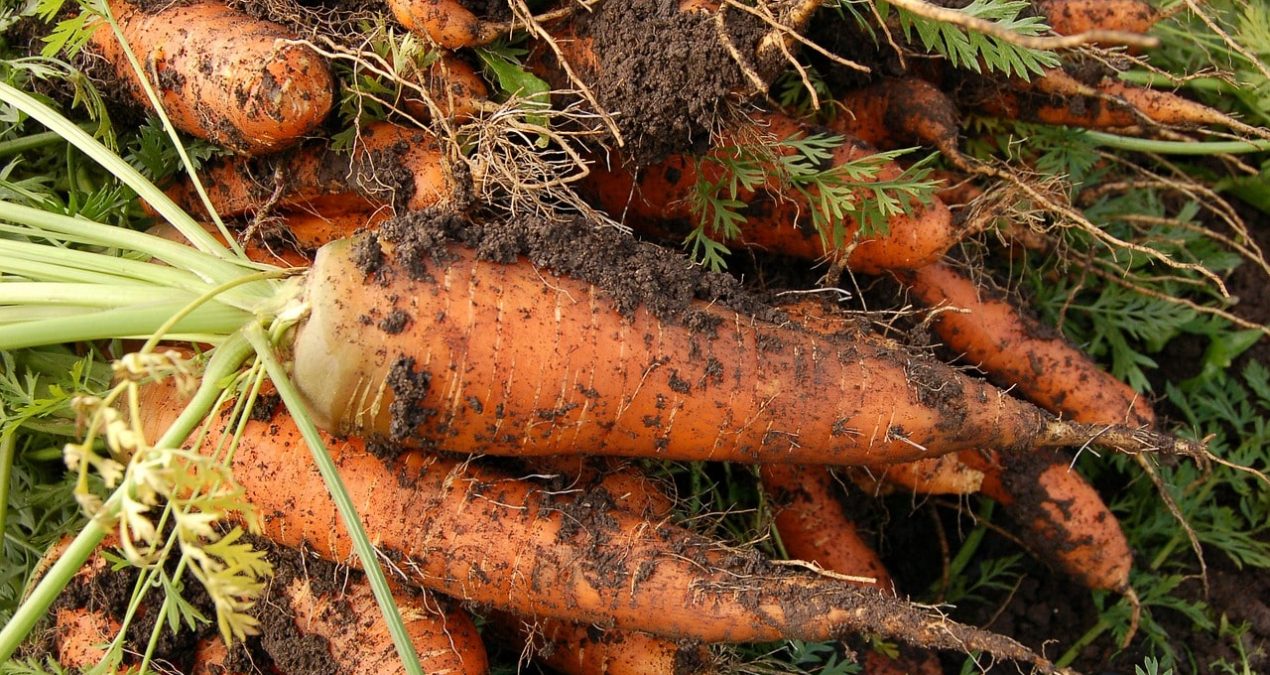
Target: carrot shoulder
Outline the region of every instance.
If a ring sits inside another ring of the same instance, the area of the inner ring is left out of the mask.
[[[152,14],[125,0],[111,0],[110,8],[141,65],[156,81],[152,82],[172,122],[180,129],[238,151],[253,154],[271,152],[293,144],[324,120],[333,103],[333,80],[325,61],[314,51],[298,43],[298,37],[280,25],[257,19],[212,0],[179,3]],[[111,27],[103,23],[92,35],[91,45],[129,85],[130,94],[142,105],[150,106],[137,77]]]

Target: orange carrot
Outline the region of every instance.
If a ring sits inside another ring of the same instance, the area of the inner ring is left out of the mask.
[[[178,128],[240,152],[258,154],[279,150],[298,141],[325,119],[333,104],[333,80],[325,61],[312,50],[298,43],[299,37],[278,24],[256,19],[213,0],[177,3],[152,14],[125,0],[111,0],[109,5],[127,41],[155,87],[169,117]],[[142,105],[151,105],[112,28],[104,23],[92,34],[91,47],[127,82],[130,94]]]
[[[929,307],[948,305],[968,312],[941,312],[933,325],[946,345],[986,371],[997,382],[1016,384],[1019,391],[1041,406],[1083,422],[1125,423],[1146,428],[1154,422],[1153,411],[1126,385],[1099,368],[1086,355],[1057,334],[1026,317],[1004,300],[994,297],[949,266],[940,263],[904,275],[916,296]],[[1048,560],[1089,587],[1124,591],[1133,557],[1118,522],[1095,490],[1070,467],[1070,458],[1063,452],[1027,457],[967,452],[958,457],[984,472],[983,492],[1007,507],[1011,516],[1027,527],[1027,541]]]
[[[413,582],[456,597],[532,617],[541,616],[597,623],[674,638],[718,642],[766,641],[786,638],[824,640],[859,629],[936,648],[981,650],[1000,658],[1024,660],[1052,673],[1050,663],[1009,639],[964,626],[891,598],[803,570],[772,566],[755,554],[719,552],[718,543],[669,524],[650,523],[625,511],[582,500],[572,502],[545,494],[540,485],[478,464],[415,451],[402,454],[390,464],[366,452],[359,440],[326,439],[351,498],[367,528]],[[248,420],[232,460],[232,473],[260,514],[265,535],[285,545],[307,542],[326,559],[351,560],[351,546],[294,422],[276,407],[270,420]],[[165,383],[144,388],[141,427],[152,436],[175,418],[181,405],[172,385]],[[210,423],[207,447],[214,447],[227,426],[224,419]]]
[[[838,100],[843,109],[829,125],[834,131],[858,137],[867,142],[883,148],[893,148],[911,145],[918,142],[933,146],[951,158],[960,156],[957,146],[959,126],[959,113],[954,102],[933,84],[916,77],[886,78],[875,84],[850,91]]]
[[[900,487],[914,494],[931,495],[965,495],[979,492],[984,479],[983,473],[962,461],[959,453],[918,460],[912,462],[863,467],[845,467],[844,472],[857,486],[869,493],[888,494]]]
[[[484,22],[458,0],[388,0],[387,4],[395,17],[408,30],[428,37],[441,47],[451,50],[488,44],[500,36],[501,31],[496,25]]]
[[[443,55],[431,64],[423,75],[421,83],[424,89],[443,115],[459,122],[469,121],[478,115],[488,100],[489,92],[485,82],[472,66],[461,59],[448,55]],[[402,102],[408,112],[420,121],[431,119],[433,112],[417,92],[404,91]]]
[[[213,206],[222,217],[254,214],[270,202],[280,211],[300,211],[332,217],[341,214],[374,211],[389,205],[405,210],[417,210],[452,201],[458,191],[456,182],[449,174],[435,139],[427,132],[386,123],[375,123],[363,129],[353,150],[347,153],[332,151],[326,143],[302,147],[291,153],[245,162],[229,160],[216,163],[206,170],[203,180]],[[208,217],[191,183],[183,181],[169,188],[166,193],[180,206],[197,217]]]
[[[717,182],[731,179],[720,164],[683,155],[674,155],[663,161],[640,169],[637,177],[623,168],[594,167],[583,186],[605,210],[634,227],[660,235],[677,226],[697,222],[690,202],[699,181]],[[870,273],[882,270],[920,266],[938,259],[960,237],[947,209],[936,199],[930,206],[915,206],[902,215],[889,219],[889,235],[865,238],[852,250],[846,262],[853,269]],[[740,244],[762,248],[778,249],[793,255],[820,257],[833,248],[811,227],[810,205],[799,196],[781,193],[782,187],[770,183],[758,191],[741,191],[740,200],[745,203],[746,224]],[[723,160],[736,150],[726,147],[730,143],[754,143],[744,135],[763,131],[779,139],[808,135],[809,130],[790,118],[777,114],[764,114],[758,117],[759,129],[734,129],[721,146],[707,155]],[[844,163],[874,153],[868,145],[848,138],[833,153],[835,163]],[[894,179],[902,170],[892,162],[879,171],[878,180]],[[848,243],[858,230],[858,224],[848,218],[844,225]]]
[[[551,619],[527,621],[506,613],[494,612],[489,617],[498,631],[524,643],[535,660],[563,675],[676,675],[688,673],[715,674],[710,651],[703,646],[690,642],[681,642],[632,631],[622,631]]]
[[[775,512],[775,525],[786,551],[792,559],[813,562],[832,572],[860,578],[859,583],[893,594],[894,588],[890,575],[872,547],[861,537],[838,495],[841,488],[828,469],[821,467],[786,465],[764,465],[759,468],[763,489],[773,504]]]
[[[366,237],[330,243],[319,251],[305,282],[306,316],[291,341],[293,375],[317,422],[332,432],[520,456],[576,453],[757,462],[843,464],[900,462],[970,448],[1016,448],[1079,444],[1097,435],[1100,444],[1132,451],[1156,447],[1190,453],[1192,444],[1122,429],[1095,429],[1061,421],[939,362],[882,345],[811,335],[703,303],[662,305],[663,320],[629,296],[620,310],[586,282],[533,268],[527,261],[505,264],[483,262],[463,246],[443,245],[413,253]],[[536,235],[584,240],[599,233],[552,224]],[[570,265],[565,253],[536,238],[540,259]],[[615,252],[604,271],[623,265],[611,244],[592,242]],[[500,249],[506,256],[508,241],[499,229]]]
[[[1146,33],[1161,18],[1156,9],[1144,0],[1033,0],[1033,4],[1045,17],[1047,22],[1055,32],[1061,35],[1072,35],[1093,30],[1115,30],[1137,33]]]

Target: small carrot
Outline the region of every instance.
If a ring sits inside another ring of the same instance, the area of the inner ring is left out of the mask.
[[[364,128],[351,152],[336,152],[325,143],[304,146],[290,153],[244,162],[240,160],[224,160],[209,167],[203,177],[209,199],[219,215],[226,217],[256,214],[264,205],[271,204],[280,211],[300,211],[332,217],[342,214],[375,211],[387,205],[406,210],[417,210],[451,202],[460,191],[448,170],[434,137],[427,132],[386,123],[375,123]],[[207,218],[207,213],[192,184],[183,180],[166,190],[168,197],[196,217]]]
[[[483,21],[458,0],[388,0],[387,4],[395,17],[403,26],[412,32],[427,36],[441,47],[451,50],[488,44],[500,36],[505,27]]]
[[[960,156],[957,143],[960,121],[956,104],[935,85],[917,77],[886,78],[875,84],[853,90],[838,100],[842,110],[828,126],[838,132],[855,136],[881,148],[891,148],[907,146],[918,142],[933,146],[952,159]]]
[[[903,275],[917,297],[929,307],[950,306],[954,311],[940,312],[933,326],[947,346],[986,371],[997,382],[1013,384],[1025,396],[1048,409],[1083,422],[1125,423],[1146,428],[1154,422],[1154,413],[1129,387],[1098,367],[1090,358],[1057,334],[1026,317],[1005,300],[993,296],[948,265],[937,264]],[[1120,525],[1096,491],[1072,469],[1066,453],[1043,453],[1025,458],[991,453],[960,453],[959,458],[984,472],[983,492],[1007,507],[1011,516],[1027,527],[1029,542],[1048,560],[1089,587],[1122,591],[1127,589],[1132,556]]]
[[[906,490],[914,494],[931,495],[966,495],[980,492],[985,476],[981,471],[966,464],[958,453],[903,463],[863,467],[845,467],[845,474],[859,487],[869,493],[885,494],[893,492],[898,488]]]
[[[465,61],[450,55],[442,55],[429,65],[420,83],[440,112],[446,117],[459,122],[465,122],[476,118],[488,102],[489,91],[484,81],[474,68]],[[406,110],[419,121],[427,121],[432,117],[433,111],[416,91],[404,91],[402,102]]]
[[[699,215],[691,208],[693,196],[700,182],[717,183],[735,180],[726,167],[732,143],[745,144],[745,134],[766,133],[779,139],[803,137],[812,131],[782,114],[760,114],[757,128],[731,130],[720,147],[707,153],[707,162],[687,155],[674,155],[661,162],[639,169],[638,176],[621,167],[594,167],[583,186],[600,206],[629,225],[654,234],[666,234],[687,224],[690,230]],[[888,234],[863,238],[851,250],[846,262],[851,269],[872,273],[887,269],[921,266],[940,258],[960,237],[947,208],[936,200],[925,206],[916,205],[888,221]],[[811,225],[810,205],[799,195],[786,194],[775,179],[757,190],[742,190],[738,198],[745,203],[746,220],[739,244],[817,258],[834,249],[831,240],[827,242]],[[869,145],[847,138],[833,153],[833,164],[846,163],[874,153]],[[887,163],[874,180],[891,180],[903,173],[896,163]],[[860,226],[848,216],[844,221],[846,241],[850,243]]]
[[[251,17],[214,0],[179,3],[152,13],[126,0],[113,0],[108,4],[127,41],[156,90],[169,117],[178,128],[243,153],[258,154],[277,151],[299,141],[325,119],[333,104],[333,80],[326,62],[283,26]],[[128,85],[130,95],[142,105],[151,105],[112,28],[103,22],[90,37],[91,49],[104,58]]]
[[[1160,18],[1159,12],[1145,0],[1033,0],[1033,6],[1044,15],[1046,21],[1055,32],[1061,35],[1072,35],[1095,30],[1115,30],[1136,33],[1146,33]]]

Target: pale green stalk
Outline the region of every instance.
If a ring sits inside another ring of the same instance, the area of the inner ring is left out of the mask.
[[[236,257],[213,236],[158,188],[118,155],[107,148],[78,126],[33,97],[6,83],[0,81],[0,100],[17,108],[60,135],[107,170],[135,192],[153,207],[157,213],[183,233],[196,249],[217,257],[231,259]]]
[[[68,305],[104,308],[182,300],[189,303],[198,297],[186,291],[158,286],[107,285],[84,283],[13,282],[0,284],[0,305]]]
[[[45,306],[8,306],[0,307],[0,326],[68,317],[79,317],[98,311],[102,308],[86,306],[62,305],[58,306],[47,305]]]
[[[28,135],[6,141],[0,143],[0,157],[27,152],[31,150],[55,143],[64,142],[59,133],[52,131]]]
[[[16,443],[13,427],[6,427],[0,434],[0,534],[7,532],[7,507]],[[0,566],[7,566],[7,562],[4,558],[3,547],[0,547]]]
[[[365,574],[383,614],[398,653],[407,672],[413,675],[423,675],[417,656],[376,555],[336,466],[326,448],[319,431],[309,416],[301,413],[306,409],[303,397],[291,381],[283,364],[274,357],[272,342],[258,323],[246,328],[246,339],[251,342],[288,410],[293,411],[293,418],[313,457],[319,471],[349,533]]]
[[[1226,141],[1212,141],[1194,142],[1158,140],[1124,136],[1094,131],[1085,131],[1082,136],[1097,145],[1131,151],[1178,155],[1203,155],[1238,154],[1270,151],[1270,140]]]
[[[83,283],[109,285],[127,285],[139,288],[150,286],[147,281],[51,264],[47,256],[42,260],[27,260],[15,258],[0,258],[0,274],[18,276],[31,280],[52,282]],[[51,253],[53,247],[49,247]]]
[[[194,274],[174,268],[115,256],[19,241],[0,239],[0,271],[7,271],[7,263],[9,259],[23,260],[29,262],[41,262],[50,267],[67,267],[137,280],[147,283],[190,290],[201,290],[207,288],[207,283]]]
[[[244,269],[258,269],[262,265],[245,260],[229,261],[194,250],[186,243],[173,241],[154,235],[119,227],[107,226],[92,221],[7,202],[0,202],[0,219],[29,226],[45,232],[56,232],[58,240],[122,249],[144,254],[173,266],[193,272],[213,281],[221,282],[240,275]],[[21,228],[3,228],[16,233],[24,233]]]
[[[0,351],[51,344],[108,339],[141,334],[150,336],[176,313],[189,305],[184,300],[137,307],[125,307],[101,310],[88,314],[31,321],[0,326]],[[201,307],[170,328],[173,332],[195,332],[231,334],[252,319],[253,315],[242,310],[218,304],[208,304]]]
[[[108,532],[101,521],[115,519],[119,513],[122,490],[118,490],[105,501],[98,517],[90,520],[35,587],[0,632],[0,663],[7,662],[37,622],[45,616],[54,601],[74,575],[85,563]],[[213,352],[196,393],[177,419],[155,443],[155,447],[180,447],[184,441],[203,420],[220,396],[224,379],[233,375],[252,351],[251,345],[238,333]]]

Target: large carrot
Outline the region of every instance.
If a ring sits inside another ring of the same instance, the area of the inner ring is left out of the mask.
[[[1047,661],[1008,639],[960,625],[886,596],[801,570],[773,566],[756,555],[720,552],[719,543],[668,524],[651,523],[627,512],[585,500],[570,501],[547,495],[542,485],[474,463],[414,451],[400,455],[390,464],[366,452],[360,441],[326,439],[353,502],[362,505],[360,515],[380,547],[413,582],[456,597],[531,617],[540,616],[599,623],[676,638],[718,642],[765,641],[788,638],[821,640],[860,630],[938,648],[979,650],[1053,670]],[[294,422],[278,406],[268,421],[249,420],[232,460],[233,474],[261,515],[264,534],[286,546],[305,542],[329,560],[349,560],[353,550]],[[143,428],[153,436],[178,414],[180,404],[169,385],[151,385],[143,391]],[[207,446],[214,446],[224,431],[224,420],[210,423]]]
[[[366,237],[332,243],[320,249],[305,284],[306,319],[297,327],[292,343],[293,375],[319,424],[332,431],[499,454],[534,455],[577,453],[757,462],[842,464],[899,462],[970,448],[1021,448],[1082,443],[1097,436],[1100,443],[1130,451],[1156,447],[1193,452],[1189,443],[1126,429],[1095,429],[1061,421],[936,361],[882,345],[837,340],[780,327],[722,307],[646,295],[661,318],[628,293],[614,304],[587,282],[546,272],[522,260],[509,264],[482,262],[467,248],[444,244],[416,254]],[[539,261],[585,272],[589,257],[569,259],[568,250],[599,234],[552,225],[526,229],[523,242]],[[649,269],[622,269],[620,248],[602,238],[590,243],[614,254],[590,269],[595,279],[629,277],[625,292],[632,293]],[[515,250],[508,224],[486,245],[503,255]],[[368,333],[367,321],[382,328]],[[551,241],[571,241],[563,249]]]
[[[325,61],[312,50],[300,44],[298,36],[278,24],[256,19],[214,0],[178,3],[151,14],[127,0],[111,0],[109,5],[127,41],[156,90],[169,117],[178,128],[238,151],[254,154],[275,151],[292,144],[313,130],[329,113],[333,100],[333,80]],[[151,105],[112,28],[104,23],[92,34],[91,45],[128,84],[129,93],[142,105]]]
[[[759,115],[757,129],[733,129],[720,147],[707,154],[723,162],[709,161],[685,155],[674,155],[658,163],[640,169],[637,177],[624,167],[595,167],[583,186],[603,208],[632,226],[656,233],[670,233],[677,228],[685,235],[701,215],[693,212],[692,197],[700,182],[718,183],[733,180],[725,164],[729,154],[736,151],[727,144],[756,142],[745,135],[764,132],[778,139],[806,136],[809,130],[788,117],[777,114]],[[866,272],[921,266],[938,259],[959,239],[959,233],[946,207],[935,199],[931,205],[917,205],[888,221],[888,234],[865,237],[851,250],[846,262],[853,269]],[[824,238],[811,224],[811,205],[799,195],[789,194],[774,179],[757,192],[741,190],[740,199],[745,205],[746,222],[740,243],[761,248],[779,249],[792,254],[818,258],[833,250],[832,241]],[[833,152],[833,163],[840,164],[873,154],[874,150],[866,144],[848,138]],[[898,165],[890,162],[877,173],[876,180],[892,180],[903,172]],[[860,227],[849,217],[843,224],[848,244]]]

